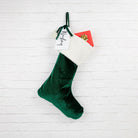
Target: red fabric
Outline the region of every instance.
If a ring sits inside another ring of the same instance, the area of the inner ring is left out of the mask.
[[[92,37],[90,30],[86,31],[77,33],[74,34],[77,35],[79,37],[81,37],[81,35],[86,34],[88,38],[87,42],[93,47],[94,47],[94,45]]]

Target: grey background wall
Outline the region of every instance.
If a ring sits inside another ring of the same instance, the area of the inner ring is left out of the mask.
[[[104,138],[138,138],[138,2],[135,0],[74,0],[17,0],[0,0],[0,138],[47,138]],[[41,99],[37,95],[37,90],[49,75],[55,63],[58,53],[54,48],[55,41],[51,36],[52,32],[65,22],[65,14],[66,10],[70,12],[71,29],[74,33],[91,29],[95,46],[95,52],[90,56],[86,62],[79,66],[78,71],[74,80],[72,89],[75,96],[85,109],[83,116],[78,120],[74,120],[67,118],[51,104]]]

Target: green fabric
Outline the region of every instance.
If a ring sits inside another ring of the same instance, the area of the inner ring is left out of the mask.
[[[53,70],[48,78],[40,88],[39,87],[38,94],[39,96],[52,103],[67,116],[74,119],[78,119],[82,115],[83,111],[83,108],[74,97],[72,93],[71,88],[72,82],[77,69],[77,65],[75,64],[69,59],[65,56],[63,54],[59,53],[58,58],[54,67]]]

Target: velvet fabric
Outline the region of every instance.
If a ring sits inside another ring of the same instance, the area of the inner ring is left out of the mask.
[[[67,116],[71,118],[76,119],[80,118],[83,112],[83,108],[74,97],[72,93],[71,87],[74,76],[76,72],[78,66],[65,56],[63,54],[59,53],[56,63],[49,77],[48,78],[40,88],[39,87],[38,94],[39,96],[50,102],[54,105]]]

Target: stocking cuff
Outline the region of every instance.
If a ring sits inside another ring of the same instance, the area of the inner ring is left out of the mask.
[[[92,53],[94,47],[93,47],[88,43],[86,41],[79,37],[74,34],[71,38],[70,43],[70,45],[68,49],[66,50],[60,50],[59,52],[66,56],[67,57],[76,64],[79,65],[84,62],[87,57]]]

